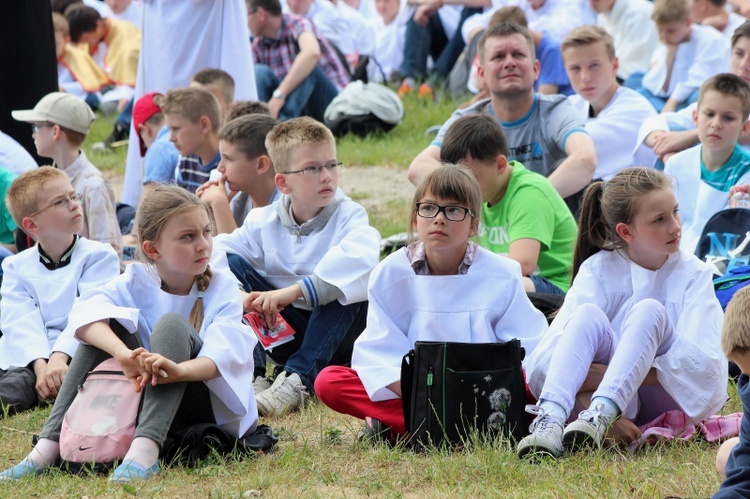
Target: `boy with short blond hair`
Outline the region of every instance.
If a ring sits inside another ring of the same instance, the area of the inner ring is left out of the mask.
[[[739,439],[730,439],[723,444],[718,453],[716,461],[718,471],[725,478],[717,492],[712,495],[712,499],[747,497],[750,490],[750,385],[748,376],[750,372],[750,287],[745,287],[736,292],[727,306],[721,336],[721,345],[726,357],[740,368],[741,374],[737,382],[737,391],[743,406],[743,416],[740,429]]]
[[[613,39],[603,28],[596,26],[582,26],[573,30],[562,42],[561,50],[569,80],[576,93],[568,99],[579,113],[579,118],[585,122],[585,128],[593,141],[596,149],[597,165],[593,178],[607,180],[622,169],[633,165],[632,154],[636,144],[639,127],[648,118],[657,114],[647,99],[634,90],[620,86],[617,80],[619,65]]]
[[[728,71],[728,63],[730,50],[728,41],[716,30],[708,26],[694,25],[691,19],[691,0],[655,0],[652,14],[661,42],[653,54],[651,67],[644,76],[639,90],[659,112],[672,112],[688,105],[696,100],[699,87],[704,80],[718,73]]]
[[[266,206],[276,201],[281,195],[275,185],[275,171],[265,146],[266,135],[280,122],[268,115],[256,114],[240,117],[227,123],[219,132],[219,145],[221,160],[217,169],[222,175],[218,181],[203,186],[196,191],[202,201],[211,207],[216,227],[217,233],[230,233],[243,223],[250,209]],[[237,197],[245,198],[243,202],[235,201]]]
[[[700,144],[670,157],[665,166],[665,172],[675,177],[678,183],[677,195],[682,223],[682,234],[681,247],[693,252],[706,223],[712,215],[725,207],[730,190],[734,185],[750,183],[750,154],[737,144],[739,136],[750,131],[748,116],[750,112],[750,85],[734,74],[723,73],[709,79],[701,86],[697,107],[693,114],[693,120],[697,128]]]
[[[264,380],[265,368],[256,350],[256,399],[260,413],[265,416],[280,416],[299,408],[303,394],[313,390],[315,378],[324,366],[350,362],[353,343],[365,326],[367,285],[370,272],[379,261],[380,235],[369,224],[365,210],[350,199],[337,195],[339,163],[336,156],[335,138],[326,127],[313,119],[304,117],[278,124],[266,137],[266,148],[275,168],[275,185],[283,196],[272,205],[252,210],[242,226],[230,234],[216,236],[212,265],[229,265],[246,292],[244,302],[246,311],[261,313],[267,326],[274,327],[279,312],[296,332],[293,341],[274,348],[269,354],[273,360],[284,367],[271,386]]]
[[[67,365],[78,344],[71,331],[65,331],[69,312],[77,296],[92,288],[102,285],[119,274],[119,260],[111,246],[79,237],[83,223],[83,215],[78,196],[64,172],[52,167],[41,167],[22,174],[13,182],[6,196],[6,203],[16,223],[37,242],[35,246],[3,260],[4,277],[0,290],[0,328],[3,334],[0,340],[0,406],[13,413],[32,408],[40,400],[54,400],[67,371]]]
[[[118,255],[122,255],[122,238],[116,212],[115,198],[111,187],[96,167],[88,161],[86,155],[80,147],[84,141],[95,116],[87,104],[72,95],[59,92],[54,92],[43,97],[32,110],[19,110],[11,112],[14,119],[32,124],[33,136],[37,151],[40,156],[52,158],[56,168],[64,171],[81,200],[83,216],[83,225],[80,235],[89,239],[110,244],[114,248]]]
[[[206,89],[192,87],[169,90],[164,98],[158,103],[164,113],[167,125],[171,133],[170,139],[181,156],[177,169],[177,183],[192,192],[209,180],[210,174],[218,165],[220,160],[218,131],[221,125],[221,108],[218,99]]]
[[[570,287],[570,272],[577,233],[576,222],[564,201],[546,178],[525,168],[520,162],[507,160],[508,149],[502,129],[495,119],[487,115],[467,115],[456,120],[446,132],[441,152],[441,162],[460,164],[472,170],[479,182],[484,201],[479,232],[481,246],[517,261],[521,266],[525,291],[564,295]]]

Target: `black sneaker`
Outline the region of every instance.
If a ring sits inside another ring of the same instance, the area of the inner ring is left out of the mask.
[[[365,425],[361,439],[361,440],[375,444],[379,442],[383,442],[390,447],[394,447],[397,443],[397,438],[390,427],[386,425],[381,421],[377,419],[369,417],[365,417]]]
[[[116,123],[112,132],[103,142],[98,142],[93,144],[91,149],[99,150],[114,149],[128,144],[129,134],[129,126],[121,123]]]

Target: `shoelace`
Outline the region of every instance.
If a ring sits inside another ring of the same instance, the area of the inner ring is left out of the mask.
[[[597,404],[597,406],[581,412],[578,419],[583,419],[589,422],[593,426],[598,427],[601,423],[608,427],[611,422],[603,417],[604,405],[602,404]]]
[[[525,411],[530,414],[537,416],[528,428],[531,433],[536,433],[538,427],[538,433],[547,433],[553,430],[554,426],[557,422],[554,418],[547,413],[542,407],[535,405],[526,405]]]

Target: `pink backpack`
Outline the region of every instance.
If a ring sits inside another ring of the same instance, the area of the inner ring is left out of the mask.
[[[64,417],[60,438],[60,450],[61,458],[69,463],[107,465],[120,460],[126,455],[134,436],[143,391],[137,393],[124,375],[119,364],[113,357],[101,363],[88,373],[82,384],[78,388],[78,392]]]

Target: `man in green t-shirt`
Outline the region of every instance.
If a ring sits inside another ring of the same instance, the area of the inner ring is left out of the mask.
[[[570,288],[570,272],[577,233],[576,223],[565,202],[546,178],[525,168],[521,163],[507,160],[508,148],[503,132],[496,120],[487,115],[467,115],[456,120],[446,132],[441,151],[441,161],[465,165],[472,170],[477,178],[482,191],[484,203],[479,235],[481,245],[494,252],[508,257],[520,263],[526,292],[563,294]]]

